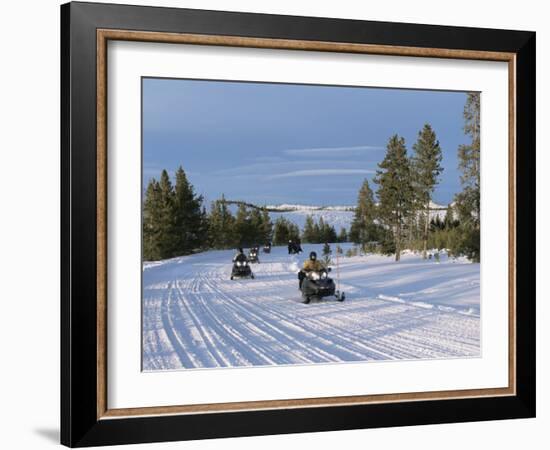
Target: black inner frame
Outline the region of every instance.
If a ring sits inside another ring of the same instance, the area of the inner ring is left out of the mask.
[[[535,413],[535,58],[535,33],[531,32],[259,14],[85,3],[61,5],[61,390],[61,443],[68,446],[86,446],[321,431],[534,417]],[[517,396],[455,399],[271,410],[106,419],[97,420],[97,312],[96,143],[96,32],[99,28],[353,43],[506,52],[516,53],[516,260],[517,270],[516,293],[516,376]]]

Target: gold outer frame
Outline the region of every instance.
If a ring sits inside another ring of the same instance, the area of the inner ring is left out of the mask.
[[[506,396],[516,396],[516,175],[516,146],[515,142],[516,118],[516,53],[381,45],[241,37],[232,36],[153,32],[109,29],[98,29],[96,33],[97,39],[97,168],[97,383],[97,420],[127,417],[227,412],[366,404]],[[259,48],[387,55],[398,56],[482,60],[507,62],[509,77],[509,128],[508,163],[509,168],[508,203],[509,209],[508,232],[509,261],[508,272],[509,276],[508,297],[509,316],[508,321],[509,336],[508,349],[508,387],[496,388],[403,393],[399,394],[386,394],[255,401],[190,405],[158,406],[131,408],[109,409],[107,401],[107,186],[107,45],[108,40],[112,40]]]

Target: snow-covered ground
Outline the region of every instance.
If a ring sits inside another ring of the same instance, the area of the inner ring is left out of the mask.
[[[392,258],[374,255],[340,258],[340,272],[341,289],[346,292],[346,301],[340,302],[329,299],[307,305],[301,303],[296,273],[309,251],[314,250],[321,254],[321,245],[303,245],[305,252],[299,256],[289,256],[284,247],[274,247],[270,255],[260,254],[260,264],[252,265],[256,279],[230,281],[232,251],[214,251],[152,263],[143,263],[143,369],[147,371],[189,368],[208,368],[405,359],[475,357],[480,355],[480,266],[463,260],[452,261],[443,256],[440,263],[411,254],[404,254],[400,263],[395,263]],[[337,278],[337,270],[333,264],[332,278]]]

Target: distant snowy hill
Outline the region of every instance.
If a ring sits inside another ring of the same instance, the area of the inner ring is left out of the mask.
[[[268,205],[267,208],[273,221],[282,216],[298,225],[302,230],[305,224],[306,218],[310,214],[317,222],[321,216],[325,222],[334,227],[338,233],[341,227],[349,231],[354,215],[354,206],[319,206],[292,204],[282,204],[280,205]],[[442,220],[444,220],[448,207],[431,202],[430,207],[430,218],[433,219],[438,216]]]
[[[309,211],[316,211],[320,210],[325,211],[353,211],[355,207],[353,206],[314,206],[310,205],[290,204],[281,204],[279,205],[268,205],[265,207],[269,210],[288,211],[300,211],[304,210]]]
[[[294,223],[302,230],[304,227],[307,215],[311,215],[316,222],[322,217],[325,222],[334,227],[337,233],[342,227],[349,231],[353,218],[354,214],[353,210],[347,210],[342,207],[319,208],[315,209],[314,207],[307,207],[303,209],[296,209],[292,211],[280,212],[269,212],[273,223],[277,218],[282,216]]]
[[[354,215],[355,206],[345,205],[319,206],[313,205],[292,204],[284,203],[286,204],[268,205],[264,206],[268,211],[273,222],[282,216],[294,223],[302,230],[305,224],[306,218],[310,214],[316,222],[322,217],[325,222],[334,227],[337,232],[344,228],[349,231]],[[445,217],[448,207],[431,202],[430,207],[430,218],[432,219],[438,216],[442,221]],[[235,213],[239,202],[233,201],[228,201],[231,211]],[[248,207],[260,207],[249,203],[245,203]]]

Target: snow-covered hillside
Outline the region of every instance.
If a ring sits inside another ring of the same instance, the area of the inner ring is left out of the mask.
[[[280,210],[281,212],[288,211],[299,211],[306,210],[311,211],[315,210],[336,211],[353,211],[355,207],[353,206],[315,206],[311,205],[291,204],[280,204],[276,205],[269,205],[265,207],[271,210]]]
[[[277,205],[267,205],[271,219],[274,223],[281,216],[289,220],[298,226],[303,231],[307,215],[311,215],[317,223],[322,216],[324,221],[335,228],[338,233],[342,227],[349,231],[354,217],[354,206],[339,205],[329,206],[302,205],[300,204],[279,204]],[[444,220],[448,207],[431,202],[430,205],[430,219],[435,219],[438,215],[441,220]],[[236,202],[229,201],[230,205],[230,211],[236,215],[237,207]]]
[[[339,271],[341,285],[347,297],[343,303],[329,299],[308,305],[302,304],[296,274],[307,253],[313,249],[321,254],[321,245],[304,245],[305,254],[290,257],[284,247],[274,247],[270,255],[260,254],[261,263],[253,266],[256,279],[230,281],[232,251],[215,251],[143,265],[143,369],[148,371],[190,368],[206,368],[405,359],[475,357],[480,355],[480,284],[479,265],[462,260],[452,261],[443,256],[440,263],[411,254],[404,254],[401,263],[395,263],[392,258],[372,255],[340,258],[340,271],[333,269],[332,276],[336,279]]]
[[[304,227],[306,218],[310,214],[317,222],[321,216],[324,221],[335,228],[338,233],[342,227],[349,231],[354,215],[354,206],[316,206],[288,204],[281,205],[271,205],[267,207],[271,210],[270,215],[273,221],[282,216],[296,224],[302,231]],[[441,221],[445,218],[447,210],[445,206],[430,202],[430,220],[439,217]],[[282,212],[272,212],[277,209]]]
[[[322,209],[296,209],[298,210],[287,212],[270,212],[270,216],[273,222],[280,216],[284,217],[297,225],[303,231],[307,215],[311,215],[317,223],[322,216],[324,221],[335,228],[336,232],[339,232],[342,227],[349,231],[354,215],[354,211],[344,210]]]

